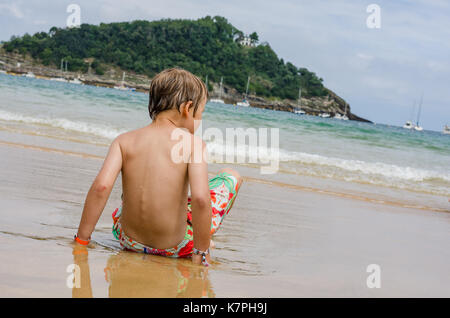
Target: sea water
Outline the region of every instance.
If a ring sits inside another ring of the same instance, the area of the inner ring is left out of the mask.
[[[274,128],[279,130],[279,172],[350,182],[375,185],[443,196],[450,196],[450,136],[439,132],[406,130],[400,127],[341,120],[247,107],[237,107],[232,105],[208,103],[203,116],[204,128],[218,128],[224,131],[228,128]],[[148,114],[148,95],[144,93],[120,91],[112,89],[0,74],[0,128],[59,139],[76,140],[85,143],[108,146],[115,137],[124,132],[148,125],[151,121]],[[208,150],[225,154],[227,146],[219,140],[208,141]],[[237,147],[238,151],[247,152],[252,149]],[[250,154],[240,153],[245,156]]]

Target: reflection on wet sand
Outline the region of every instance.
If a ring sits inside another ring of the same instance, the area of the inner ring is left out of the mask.
[[[206,297],[215,297],[211,284],[208,278],[208,269],[203,267],[192,265],[189,260],[184,259],[170,259],[157,256],[121,251],[116,254],[110,256],[104,269],[105,279],[109,283],[108,292],[109,297],[148,297],[157,298],[161,297],[168,298],[187,297],[191,298]],[[73,250],[74,264],[78,265],[80,270],[80,288],[72,288],[72,298],[88,298],[93,296],[91,285],[88,257],[88,249],[84,246],[74,244]]]

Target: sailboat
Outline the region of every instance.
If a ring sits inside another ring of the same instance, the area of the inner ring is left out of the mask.
[[[414,127],[414,123],[413,125],[412,120],[408,120],[403,126],[403,128],[408,129],[413,129]],[[415,111],[416,101],[414,100],[412,113],[411,114],[410,118],[412,119]]]
[[[114,90],[115,89],[126,91],[135,91],[135,88],[132,88],[126,87],[124,83],[125,79],[125,72],[123,72],[121,84],[120,86],[114,86]]]
[[[299,93],[297,109],[294,110],[294,113],[296,114],[303,115],[307,113],[301,109],[301,86],[299,89]]]
[[[248,91],[249,87],[250,77],[248,77],[247,87],[246,89],[246,93],[244,98],[242,102],[239,102],[236,104],[237,106],[248,107],[250,106],[249,102],[247,101]]]
[[[414,127],[413,123],[411,121],[407,121],[403,126],[403,128],[408,129],[413,129]]]
[[[224,103],[224,101],[220,98],[222,97],[223,83],[223,77],[221,77],[219,92],[219,98],[215,98],[210,100],[210,102],[215,103],[225,104]]]
[[[418,113],[417,118],[416,124],[414,128],[417,131],[423,131],[423,128],[419,125],[419,121],[421,113],[421,108],[423,99],[423,95],[422,93],[421,99],[419,105]]]
[[[443,134],[450,134],[450,127],[447,125],[445,125],[443,130]]]
[[[348,116],[347,115],[347,104],[345,104],[345,107],[344,114],[342,115],[338,113],[335,114],[333,118],[341,120],[349,120]]]
[[[347,103],[345,105],[345,109],[343,117],[342,115],[342,120],[349,120],[348,116],[347,115]]]

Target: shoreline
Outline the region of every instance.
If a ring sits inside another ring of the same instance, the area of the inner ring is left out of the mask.
[[[124,89],[134,89],[135,91],[148,94],[151,79],[144,75],[132,74],[131,76],[136,80],[128,80],[123,83],[119,78],[106,77],[105,75],[82,74],[70,72],[64,72],[60,70],[37,64],[36,61],[21,57],[14,56],[10,54],[0,53],[0,58],[11,62],[3,64],[3,69],[6,74],[14,76],[24,76],[31,72],[35,78],[49,80],[53,78],[61,78],[67,81],[78,79],[84,85],[100,87],[112,88],[124,85]],[[335,93],[327,88],[328,95],[324,97],[320,97],[302,98],[302,108],[307,115],[318,116],[323,113],[327,113],[333,116],[337,114],[341,115],[345,114],[345,109],[348,109],[347,113],[348,119],[363,122],[372,123],[371,121],[358,116],[352,113],[349,104]],[[252,95],[248,95],[247,100],[251,103],[251,107],[261,108],[276,111],[282,111],[294,113],[297,109],[297,101],[272,99]],[[217,83],[213,87],[213,91],[210,98],[218,98],[220,95],[227,103],[234,105],[242,100],[244,96],[231,87],[227,87],[227,92],[220,92]],[[12,62],[24,64],[19,67],[13,65]]]
[[[289,183],[272,180],[263,179],[249,176],[242,175],[244,181],[251,181],[257,183],[264,184],[297,190],[344,198],[366,202],[383,205],[395,206],[397,207],[428,211],[442,213],[450,213],[450,209],[441,208],[423,205],[409,204],[404,202],[380,199],[349,193],[321,189],[308,186],[292,184]],[[0,146],[14,147],[59,154],[100,160],[104,160],[103,156],[80,152],[71,151],[48,147],[38,146],[14,142],[10,142],[0,139]],[[215,171],[210,171],[209,174],[211,176],[219,170]]]

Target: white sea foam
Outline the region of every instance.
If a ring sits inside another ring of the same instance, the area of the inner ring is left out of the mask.
[[[417,182],[434,179],[439,179],[450,183],[450,174],[441,172],[405,166],[401,166],[380,162],[368,162],[364,161],[329,157],[320,155],[301,152],[294,152],[280,149],[279,154],[279,158],[280,162],[286,162],[308,166],[315,171],[317,175],[330,176],[330,169],[339,169],[343,172],[358,173],[377,176],[404,181]],[[273,160],[273,153],[265,147],[255,147],[239,145],[233,149],[237,157],[242,161],[244,157],[248,159],[251,153],[258,153],[260,162]],[[208,143],[208,152],[213,152],[218,156],[223,156],[224,160],[227,153],[231,151],[226,145],[216,142]]]
[[[280,149],[278,154],[280,163],[290,163],[308,167],[316,175],[321,175],[327,177],[331,177],[336,174],[331,171],[340,171],[348,178],[354,180],[358,173],[367,176],[372,176],[385,178],[392,181],[397,180],[401,182],[421,182],[434,179],[446,182],[450,182],[450,174],[448,173],[380,162],[370,162],[364,161],[331,157],[315,154],[289,151],[284,149]],[[64,118],[33,117],[11,112],[0,110],[0,119],[7,121],[14,121],[33,124],[45,125],[66,130],[103,137],[111,140],[125,131],[110,126],[79,121],[75,121]],[[237,163],[249,162],[250,154],[257,154],[259,163],[266,163],[274,159],[274,153],[266,147],[243,145],[237,145],[234,149]],[[209,154],[215,154],[216,158],[222,156],[223,160],[218,162],[226,162],[226,155],[230,153],[231,149],[219,142],[214,141],[207,143]]]
[[[0,119],[7,121],[13,121],[41,125],[45,125],[56,128],[60,128],[66,130],[70,130],[75,132],[91,134],[109,139],[113,139],[125,131],[114,128],[106,125],[102,125],[90,123],[79,121],[75,121],[64,118],[37,117],[33,117],[11,112],[0,110]]]

